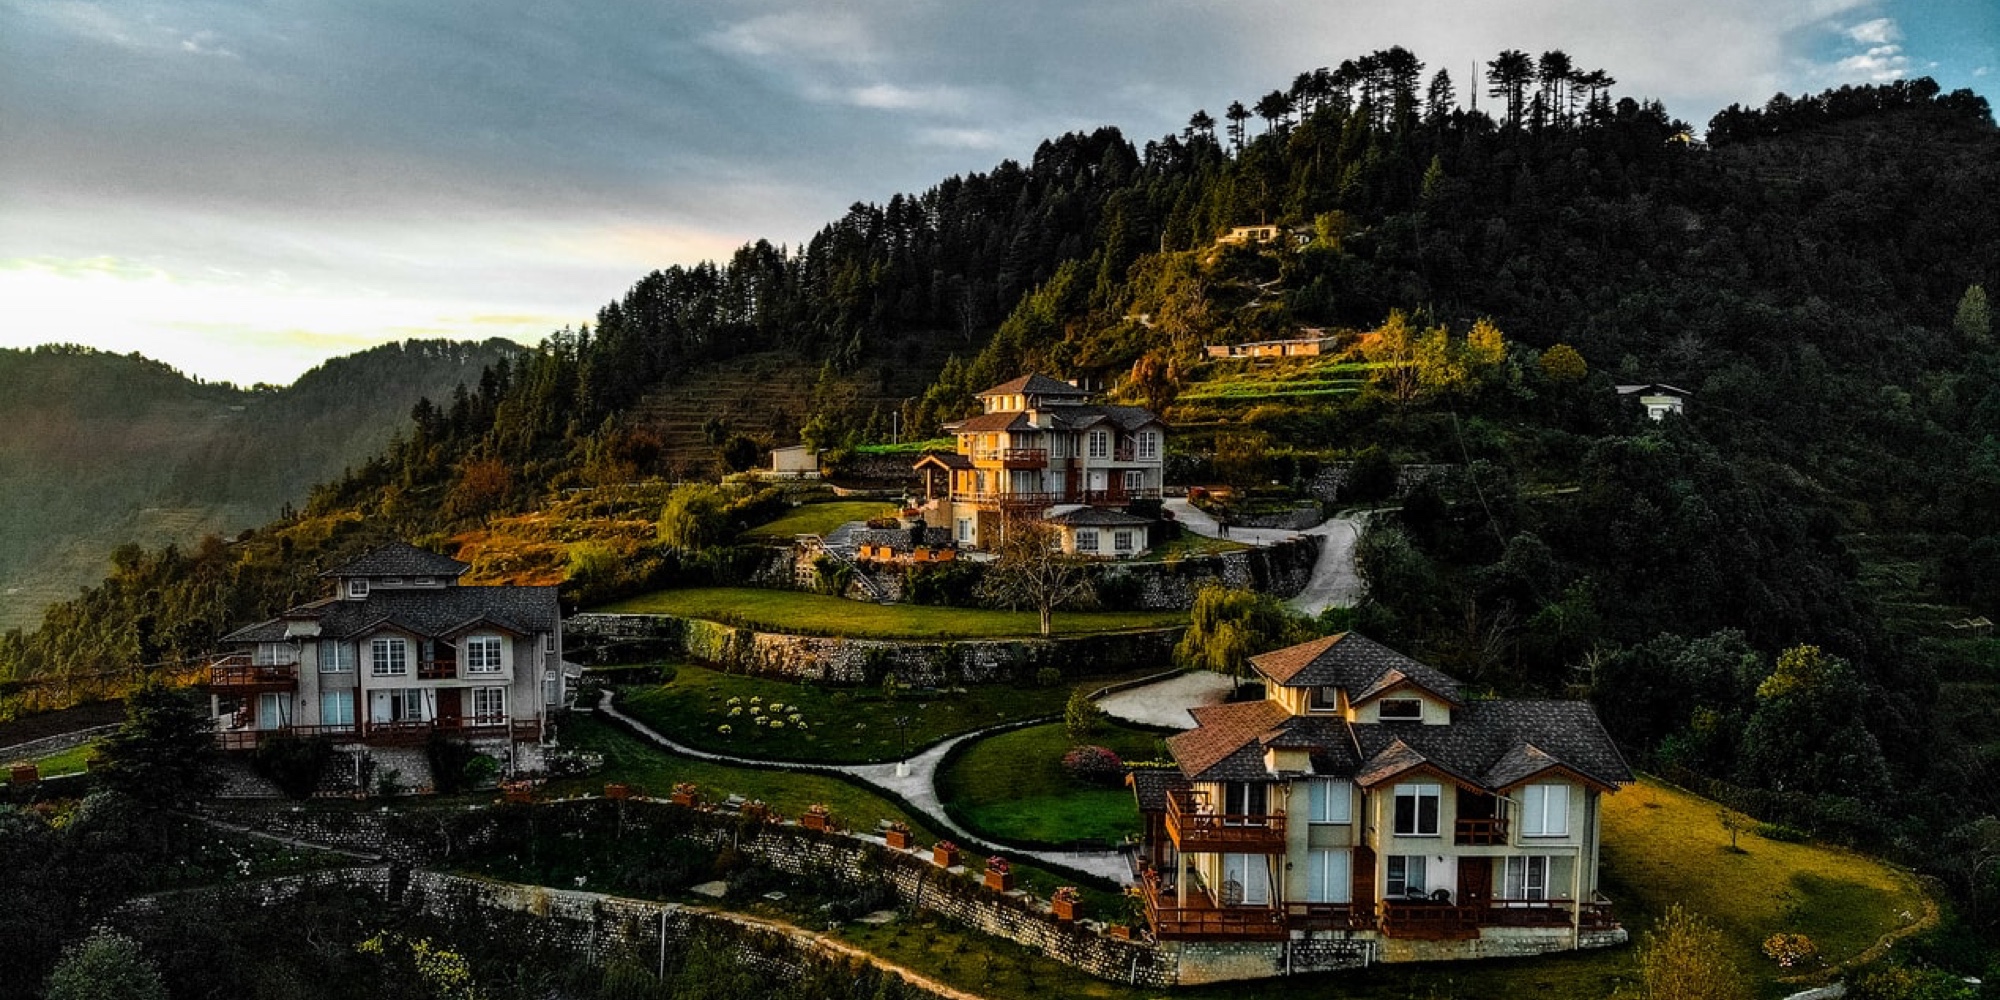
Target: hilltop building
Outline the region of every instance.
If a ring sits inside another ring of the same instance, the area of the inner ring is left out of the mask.
[[[1350,632],[1263,654],[1250,661],[1267,686],[1265,700],[1195,709],[1197,727],[1167,740],[1176,769],[1135,771],[1129,778],[1146,821],[1144,893],[1152,931],[1160,941],[1270,943],[1300,954],[1340,953],[1354,963],[1491,957],[1604,946],[1626,940],[1599,889],[1600,800],[1634,777],[1587,702],[1470,700],[1450,676]]]
[[[1065,552],[1127,558],[1145,552],[1152,518],[1144,507],[1161,499],[1166,427],[1157,415],[1141,407],[1090,404],[1089,393],[1071,383],[1032,373],[978,393],[984,412],[944,428],[958,439],[955,453],[928,453],[913,466],[923,483],[925,500],[919,508],[926,524],[946,527],[960,547],[981,548],[997,545],[1006,516],[1026,513],[1041,517],[1060,531]]]
[[[1621,397],[1637,400],[1649,419],[1656,421],[1664,420],[1669,414],[1684,414],[1686,402],[1693,395],[1689,391],[1661,383],[1617,385],[1616,390]]]
[[[463,737],[488,752],[509,751],[509,760],[523,760],[518,751],[544,741],[548,714],[565,700],[560,612],[555,587],[461,586],[458,579],[471,567],[461,561],[398,542],[378,548],[321,575],[330,581],[333,594],[224,636],[204,680],[218,721],[218,738],[225,749],[252,749],[275,733],[329,737],[339,746],[365,754],[371,748],[419,745],[438,731]]]

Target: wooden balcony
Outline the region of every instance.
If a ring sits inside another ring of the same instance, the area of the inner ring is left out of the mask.
[[[237,695],[296,690],[298,682],[298,663],[256,664],[248,654],[234,654],[212,661],[201,684],[202,689],[215,693]]]
[[[454,679],[458,676],[456,659],[434,659],[418,661],[416,677],[421,680],[441,680]]]
[[[1365,903],[1355,904],[1312,903],[1293,902],[1284,904],[1288,929],[1308,931],[1354,931],[1373,930],[1376,925],[1376,916],[1372,908]]]
[[[283,733],[304,738],[324,737],[347,742],[359,741],[371,746],[420,746],[434,733],[444,733],[469,739],[491,739],[506,738],[514,742],[536,742],[542,738],[542,723],[539,719],[511,720],[503,716],[482,717],[451,719],[371,722],[360,725],[302,725],[271,729],[220,729],[216,734],[218,746],[225,750],[254,750],[264,741]]]
[[[1285,910],[1276,908],[1243,906],[1220,907],[1203,891],[1190,887],[1186,906],[1180,905],[1173,886],[1154,874],[1142,881],[1147,917],[1156,939],[1164,941],[1185,940],[1283,941],[1289,936]]]
[[[1046,449],[1035,448],[1003,449],[998,456],[1003,469],[1037,469],[1046,467],[1048,463],[1048,453]]]
[[[1462,906],[1427,900],[1383,900],[1380,905],[1380,929],[1384,935],[1393,938],[1424,940],[1464,940],[1478,937],[1485,908],[1476,906]]]
[[[1059,504],[1079,503],[1097,506],[1121,506],[1139,500],[1159,499],[1162,493],[1158,488],[1120,489],[1098,490],[1069,489],[1061,491],[1011,492],[977,491],[954,491],[950,497],[954,502],[969,503],[993,509],[1043,508]]]
[[[1506,818],[1493,817],[1487,818],[1456,819],[1454,829],[1454,843],[1459,846],[1487,846],[1506,845],[1508,836],[1508,824]]]
[[[1203,800],[1196,792],[1178,792],[1167,795],[1166,831],[1177,849],[1183,853],[1248,853],[1281,854],[1286,852],[1285,816],[1281,814],[1222,814],[1202,811]]]

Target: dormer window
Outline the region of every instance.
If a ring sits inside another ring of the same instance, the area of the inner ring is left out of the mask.
[[[1420,721],[1423,716],[1422,702],[1418,699],[1384,699],[1379,703],[1378,716],[1383,721]]]
[[[1309,709],[1315,712],[1333,712],[1339,709],[1339,687],[1331,685],[1323,685],[1310,688]]]
[[[382,579],[383,586],[400,586],[403,582],[403,578],[399,576],[389,576]]]
[[[437,582],[435,577],[420,576],[413,579],[414,586],[425,587],[435,586]]]
[[[369,593],[369,584],[367,580],[356,578],[347,581],[347,597],[354,599],[366,598]]]

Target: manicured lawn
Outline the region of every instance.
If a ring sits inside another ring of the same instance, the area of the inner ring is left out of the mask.
[[[1146,561],[1157,561],[1218,554],[1250,548],[1248,544],[1233,540],[1208,537],[1189,531],[1183,531],[1178,537],[1165,544],[1148,551],[1144,557]]]
[[[876,501],[862,502],[841,501],[835,502],[805,504],[795,508],[777,520],[752,528],[741,536],[744,541],[789,541],[797,534],[827,534],[847,522],[867,519],[892,513],[895,507]]]
[[[703,750],[747,757],[827,763],[855,763],[895,760],[950,736],[1011,721],[1060,714],[1072,688],[1067,684],[1046,688],[975,684],[960,694],[902,692],[893,702],[885,699],[881,689],[828,687],[725,673],[693,665],[679,665],[667,684],[623,689],[618,700],[621,708],[677,742]],[[781,729],[755,723],[759,716],[785,722]],[[723,724],[731,727],[728,736],[717,731]],[[774,703],[785,707],[776,713],[769,708]],[[1109,679],[1092,679],[1091,685],[1106,683]]]
[[[749,588],[712,587],[665,590],[625,600],[593,610],[610,613],[666,614],[728,622],[771,631],[864,638],[938,639],[1026,637],[1039,635],[1039,618],[1034,612],[900,605],[880,605],[800,592]],[[1054,615],[1054,632],[1065,634],[1184,625],[1188,618],[1184,611],[1153,612],[1067,612]]]
[[[1779,974],[1775,963],[1761,954],[1760,943],[1775,932],[1806,933],[1831,965],[1866,950],[1878,937],[1907,923],[1902,914],[1922,914],[1923,896],[1912,877],[1870,857],[1817,845],[1768,841],[1746,831],[1738,836],[1739,853],[1732,853],[1714,803],[1648,779],[1604,799],[1604,864],[1607,879],[1615,879],[1613,898],[1629,927],[1633,916],[1654,917],[1676,902],[1702,915],[1725,932],[1739,966],[1765,980]]]
[[[1019,841],[1058,843],[1088,839],[1116,843],[1142,829],[1132,791],[1121,786],[1107,787],[1083,785],[1069,777],[1061,767],[1061,757],[1072,746],[1062,723],[1051,723],[984,738],[957,759],[939,781],[939,796],[954,805],[960,817],[978,834]],[[1090,742],[1110,748],[1125,760],[1148,761],[1167,757],[1159,735],[1138,730],[1108,725]]]
[[[96,749],[98,742],[94,741],[83,745],[36,759],[40,774],[43,778],[83,772],[86,768],[86,760]]]

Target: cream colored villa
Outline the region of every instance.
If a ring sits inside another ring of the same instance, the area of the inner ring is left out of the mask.
[[[1178,769],[1134,772],[1131,781],[1147,822],[1144,891],[1152,932],[1163,942],[1286,942],[1294,952],[1313,944],[1344,948],[1365,962],[1474,958],[1604,946],[1626,940],[1599,889],[1599,800],[1634,778],[1588,703],[1564,701],[1466,700],[1453,678],[1351,632],[1265,654],[1251,660],[1268,693],[1265,700],[1195,709],[1196,727],[1167,741]]]
[[[1081,555],[1123,558],[1145,552],[1150,518],[1125,511],[1135,501],[1159,500],[1163,483],[1166,426],[1145,408],[1089,404],[1089,393],[1069,383],[1032,373],[977,394],[985,412],[945,427],[958,440],[956,453],[928,453],[914,465],[925,489],[920,511],[928,525],[946,527],[960,547],[983,548],[996,544],[1006,515],[1031,512],[1060,529],[1064,550]]]

